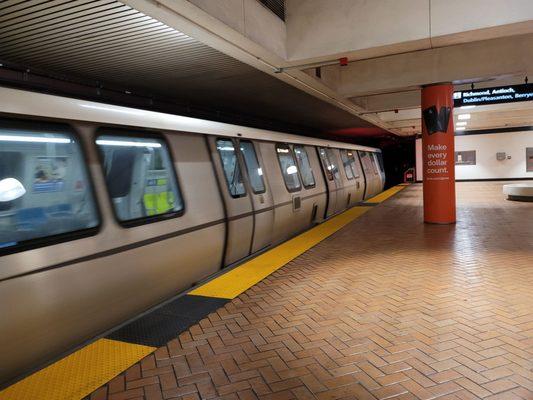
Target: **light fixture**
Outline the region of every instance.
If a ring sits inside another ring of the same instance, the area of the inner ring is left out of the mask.
[[[0,202],[6,202],[15,200],[23,196],[26,192],[25,188],[20,181],[14,178],[7,178],[0,180]]]
[[[297,167],[293,165],[288,167],[287,168],[286,170],[288,175],[289,175],[297,173]]]
[[[464,126],[459,126],[455,128],[457,129],[455,130],[459,131],[463,131],[467,128]]]
[[[0,141],[19,142],[43,143],[71,143],[71,139],[65,138],[52,137],[38,136],[33,136],[11,135],[0,135]]]
[[[145,112],[142,110],[131,110],[119,108],[115,108],[103,106],[94,105],[90,104],[79,104],[81,107],[98,110],[107,111],[125,114],[136,115],[141,115]]]
[[[458,116],[458,120],[469,120],[471,117],[471,115],[467,113],[468,114],[459,114]]]
[[[158,148],[162,147],[160,143],[152,142],[136,142],[132,141],[112,140],[106,140],[98,139],[100,140],[96,140],[96,144],[99,145],[115,146],[132,147],[141,147]]]
[[[465,126],[467,125],[467,121],[459,121],[461,122],[457,122],[456,125],[456,126],[460,127],[458,126]]]

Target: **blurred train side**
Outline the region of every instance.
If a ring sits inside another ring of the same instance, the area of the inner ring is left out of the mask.
[[[385,177],[379,164],[377,149],[189,118],[4,88],[0,88],[0,120],[22,120],[38,129],[41,124],[57,125],[59,131],[65,127],[79,137],[98,211],[98,227],[90,235],[28,248],[0,255],[0,348],[2,360],[0,366],[0,383],[10,380],[43,363],[118,325],[149,308],[176,295],[227,266],[240,261],[267,247],[275,245],[382,191]],[[95,141],[97,135],[117,131],[138,136],[154,134],[164,138],[170,152],[184,207],[180,216],[127,227],[116,220]],[[262,171],[265,191],[255,194],[245,176],[246,196],[234,197],[229,193],[217,144],[218,138],[230,138],[237,146],[240,139],[252,142]],[[289,192],[281,170],[276,150],[279,143],[292,147],[300,143],[307,153],[315,182],[314,186]],[[355,152],[359,177],[348,180],[339,149]],[[318,148],[328,149],[338,168],[338,177],[329,181]],[[39,155],[26,152],[22,157],[35,158]],[[0,141],[0,157],[7,146]],[[0,212],[0,221],[8,214]]]

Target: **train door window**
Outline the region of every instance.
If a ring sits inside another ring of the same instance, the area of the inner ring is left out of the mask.
[[[361,160],[362,165],[365,172],[365,174],[371,171],[371,167],[369,164],[369,154],[365,151],[359,151],[359,153]]]
[[[375,155],[374,153],[368,153],[369,155],[369,159],[373,173],[376,175],[379,174],[378,169],[376,165],[377,164],[376,160]]]
[[[355,155],[353,151],[347,150],[347,154],[346,152],[348,158],[353,172],[354,178],[358,178],[360,177],[359,170],[355,157]]]
[[[256,152],[253,143],[249,141],[240,141],[240,149],[243,155],[244,160],[247,172],[250,180],[250,184],[253,191],[256,194],[264,193],[266,191],[264,182],[262,169],[257,158]]]
[[[64,127],[40,124],[1,121],[0,126],[0,253],[16,251],[31,246],[45,245],[53,242],[74,239],[94,231],[100,222],[87,171],[85,162],[78,139]]]
[[[232,140],[230,139],[218,139],[216,142],[217,150],[221,158],[222,164],[227,185],[231,196],[237,198],[246,196],[246,190],[244,185],[242,173],[237,157],[236,149]]]
[[[337,158],[336,159],[335,153],[333,149],[327,148],[326,151],[328,158],[331,170],[335,179],[336,180],[340,180],[340,174],[338,166],[336,162]]]
[[[183,204],[169,151],[166,143],[162,138],[155,136],[145,137],[141,136],[101,135],[96,140],[101,156],[107,189],[112,202],[116,217],[123,225],[130,226],[151,222],[155,220],[177,216],[183,211]]]
[[[289,146],[285,144],[276,144],[276,150],[281,170],[285,183],[287,190],[290,192],[300,191],[301,187],[298,171],[292,152]]]
[[[304,187],[308,189],[315,187],[316,184],[313,172],[310,163],[307,152],[304,146],[300,145],[294,145],[294,152]]]
[[[348,151],[344,149],[340,149],[340,153],[343,164],[346,176],[348,180],[353,180],[354,178],[354,173],[352,167],[350,158],[348,156]]]
[[[327,178],[330,181],[334,179],[333,176],[333,172],[332,174],[331,168],[325,148],[319,148],[318,150],[321,162]]]
[[[374,153],[378,163],[379,168],[381,172],[384,172],[384,167],[383,162],[382,153]]]

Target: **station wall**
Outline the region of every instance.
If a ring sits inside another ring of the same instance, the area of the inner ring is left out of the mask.
[[[469,162],[472,163],[472,158],[465,154],[461,153],[462,165],[458,165],[456,156],[455,176],[457,180],[509,179],[518,178],[533,178],[533,170],[527,171],[526,152],[527,147],[533,149],[533,131],[491,133],[485,134],[468,134],[455,136],[455,152],[469,152],[475,151],[475,164],[465,164]],[[416,173],[417,181],[422,181],[423,172],[422,165],[422,139],[416,139]],[[505,159],[497,160],[497,153],[505,153]],[[530,150],[530,157],[533,156],[533,150]]]

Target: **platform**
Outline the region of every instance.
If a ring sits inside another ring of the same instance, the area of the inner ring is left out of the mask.
[[[421,186],[412,186],[369,212],[236,298],[93,394],[91,399],[148,398],[225,398],[229,399],[354,398],[443,398],[471,399],[482,398],[530,399],[533,395],[531,377],[532,293],[533,261],[533,208],[530,204],[506,203],[499,183],[458,183],[458,222],[456,226],[429,226],[422,224]]]
[[[264,255],[262,272],[253,274],[237,268],[196,289],[180,300],[185,310],[166,309],[174,315],[194,319],[197,310],[211,307],[209,315],[162,346],[138,337],[126,339],[139,346],[130,360],[148,355],[87,397],[92,400],[147,399],[432,399],[533,399],[532,375],[533,295],[533,207],[531,203],[508,202],[502,193],[502,182],[478,183],[457,183],[458,223],[450,226],[423,225],[421,185],[411,185],[387,200],[391,192],[370,202],[374,207],[356,207],[346,213],[334,228],[340,230],[313,247],[305,248],[324,227],[320,226]],[[102,340],[120,340],[129,334],[127,327]],[[289,261],[296,245],[305,253]],[[95,368],[109,369],[109,365],[94,365]],[[261,264],[255,264],[254,271],[260,270]]]

